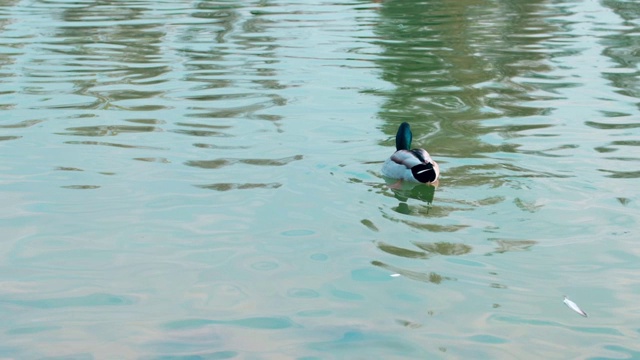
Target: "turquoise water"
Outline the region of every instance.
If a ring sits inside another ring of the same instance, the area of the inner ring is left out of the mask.
[[[78,359],[108,358],[161,359],[361,358],[365,359],[640,358],[638,225],[640,221],[639,83],[640,5],[632,1],[317,1],[124,1],[10,0],[0,3],[0,311],[0,357],[10,359],[51,358]],[[415,146],[425,147],[441,165],[442,175],[438,188],[421,185],[392,190],[378,170],[393,150],[393,135],[403,120],[412,123]],[[565,293],[590,315],[582,318],[561,303]]]

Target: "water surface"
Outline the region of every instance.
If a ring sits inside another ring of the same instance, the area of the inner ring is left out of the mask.
[[[314,1],[132,1],[7,0],[0,4],[0,310],[0,355],[4,358],[191,358],[214,359],[241,358],[640,358],[638,315],[640,255],[636,245],[640,211],[637,184],[640,176],[639,101],[640,6],[632,1]],[[412,123],[415,146],[425,147],[440,164],[443,176],[437,188],[420,185],[391,190],[379,171],[382,161],[392,153],[396,128],[403,120]],[[584,319],[562,304],[564,293],[590,314]]]

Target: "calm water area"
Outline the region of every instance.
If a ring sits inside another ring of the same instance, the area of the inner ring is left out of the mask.
[[[640,359],[640,2],[633,0],[480,0],[376,1],[236,0],[232,1],[104,0],[0,0],[0,359]],[[384,160],[393,153],[396,128],[404,121],[411,123],[415,147],[426,147],[443,171],[438,187],[406,184],[395,190],[379,171]],[[584,318],[562,303],[565,294],[589,314]]]

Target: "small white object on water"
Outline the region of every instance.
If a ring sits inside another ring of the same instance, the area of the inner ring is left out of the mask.
[[[392,277],[397,277],[402,276],[400,274],[396,273],[389,275]]]
[[[579,314],[585,317],[588,317],[587,313],[580,309],[578,305],[572,301],[567,298],[565,294],[564,299],[564,301],[563,302],[570,308]]]

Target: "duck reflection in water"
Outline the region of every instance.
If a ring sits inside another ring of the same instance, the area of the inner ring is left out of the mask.
[[[434,199],[435,191],[436,187],[432,186],[425,186],[414,184],[410,185],[406,184],[399,188],[392,188],[395,198],[400,201],[397,208],[393,209],[397,212],[402,214],[409,215],[412,213],[407,201],[410,199],[415,199],[426,202],[429,208],[429,210]]]

